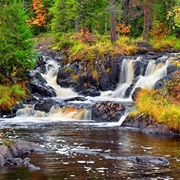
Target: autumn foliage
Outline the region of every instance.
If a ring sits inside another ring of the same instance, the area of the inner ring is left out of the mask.
[[[116,24],[116,31],[119,35],[119,33],[122,35],[127,35],[131,32],[130,31],[131,26],[130,25],[126,25],[125,22],[120,23],[120,25],[117,21]]]
[[[151,29],[150,33],[151,37],[155,37],[159,39],[164,38],[168,33],[168,31],[166,27],[166,22],[160,22],[162,23],[159,22],[157,23],[155,23],[153,27],[153,29]]]
[[[95,37],[91,34],[89,32],[87,28],[86,27],[82,27],[81,29],[80,38],[81,36],[81,41],[84,43],[89,43],[89,45],[96,43],[95,42]]]
[[[34,17],[30,20],[28,20],[26,21],[29,26],[33,25],[36,26],[45,26],[47,25],[46,20],[46,13],[47,9],[45,8],[43,2],[42,4],[42,0],[32,0],[33,10],[35,17]]]

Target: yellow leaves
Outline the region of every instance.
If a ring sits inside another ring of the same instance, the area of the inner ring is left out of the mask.
[[[12,69],[11,76],[14,77],[15,77],[17,73],[17,70],[15,66],[13,66],[13,71]]]
[[[167,18],[165,19],[170,20],[168,19],[173,18],[174,22],[174,26],[171,28],[175,29],[175,27],[176,27],[180,28],[180,5],[177,5],[173,7],[171,11],[168,11]]]
[[[166,92],[160,92],[159,90],[155,91],[156,90],[150,90],[142,89],[138,94],[136,100],[136,110],[131,112],[129,117],[133,117],[143,114],[150,117],[158,123],[160,123],[167,124],[169,127],[174,129],[175,130],[179,129],[180,115],[179,107],[180,103],[180,102],[176,104],[171,102],[173,102],[174,101],[169,98],[173,98],[166,95],[166,97],[160,94],[164,94]]]

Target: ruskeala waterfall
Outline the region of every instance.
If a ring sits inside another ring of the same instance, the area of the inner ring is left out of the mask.
[[[120,127],[132,107],[127,108],[117,122],[97,122],[92,119],[92,113],[91,108],[93,104],[103,101],[119,102],[125,105],[133,105],[132,95],[137,87],[152,89],[159,80],[168,74],[169,60],[173,55],[164,55],[154,59],[144,62],[144,68],[141,69],[140,63],[144,61],[142,56],[126,57],[119,63],[119,81],[114,91],[102,91],[100,96],[95,97],[78,95],[78,93],[71,88],[64,88],[56,83],[57,75],[60,64],[53,59],[45,56],[41,56],[46,60],[45,71],[41,75],[46,82],[47,86],[51,86],[55,91],[57,96],[50,98],[58,102],[64,101],[63,106],[52,106],[49,112],[40,111],[34,109],[35,104],[24,104],[24,108],[17,110],[15,118],[0,118],[0,127],[4,134],[12,138],[21,139],[38,143],[48,151],[44,154],[33,153],[30,155],[31,161],[41,169],[36,171],[31,171],[26,167],[6,167],[1,170],[0,179],[7,180],[13,179],[52,180],[60,179],[73,180],[100,179],[104,180],[123,179],[176,179],[180,178],[179,174],[180,168],[180,144],[179,137],[173,136],[165,136],[143,133],[135,129],[129,129]],[[80,97],[77,102],[76,97]],[[164,158],[164,161],[158,157]],[[39,71],[38,67],[35,71]]]

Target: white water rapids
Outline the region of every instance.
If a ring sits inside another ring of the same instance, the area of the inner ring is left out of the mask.
[[[142,57],[138,57],[134,60],[130,59],[124,59],[122,63],[119,78],[119,82],[115,91],[102,92],[100,97],[86,97],[87,101],[79,102],[74,101],[73,103],[94,103],[100,101],[111,101],[120,102],[124,101],[128,102],[132,101],[131,96],[128,98],[124,98],[126,91],[130,86],[133,82],[134,76],[134,63]],[[38,111],[36,111],[31,107],[28,106],[23,109],[18,110],[17,113],[18,119],[25,117],[31,117],[30,122],[33,118],[39,121],[54,121],[59,120],[63,121],[72,120],[90,120],[91,114],[90,110],[67,107],[52,108],[49,113]],[[153,60],[150,60],[145,71],[144,75],[140,75],[138,80],[135,84],[131,93],[138,87],[146,88],[148,89],[152,89],[154,84],[162,77],[167,74],[168,61],[163,61],[166,63],[157,63]],[[47,84],[55,89],[57,95],[58,96],[54,98],[60,99],[72,97],[76,97],[79,95],[73,89],[60,87],[56,82],[57,74],[59,68],[59,64],[53,59],[49,59],[46,67],[46,71],[42,76],[47,82]],[[125,119],[128,113],[121,117],[118,123],[110,123],[107,125],[116,125],[120,126]],[[163,57],[166,58],[168,57]]]

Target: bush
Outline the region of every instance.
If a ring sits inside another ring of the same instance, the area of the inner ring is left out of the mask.
[[[16,84],[18,85],[8,86],[4,86],[0,85],[0,107],[2,110],[6,110],[11,109],[14,107],[17,102],[21,102],[21,99],[24,98],[25,98],[26,94],[26,89],[21,85],[20,85]]]
[[[133,117],[138,116],[142,114],[147,117],[147,116],[154,120],[154,121],[159,123],[166,124],[171,128],[175,130],[179,130],[180,128],[180,110],[179,112],[180,101],[179,101],[175,103],[172,102],[175,102],[173,96],[169,95],[169,96],[164,95],[163,97],[164,91],[163,93],[158,90],[157,91],[153,90],[148,90],[142,89],[138,94],[136,101],[136,110],[131,112],[129,117]]]

